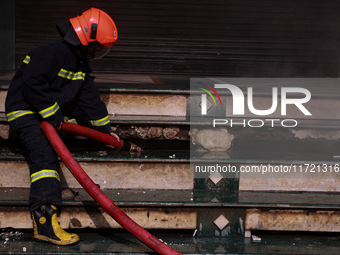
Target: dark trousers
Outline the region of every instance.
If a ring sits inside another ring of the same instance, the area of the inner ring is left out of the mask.
[[[61,206],[61,186],[60,179],[57,173],[60,171],[59,162],[56,153],[43,132],[40,128],[40,124],[38,120],[37,123],[20,129],[16,131],[20,140],[23,144],[29,157],[30,163],[30,176],[39,176],[39,178],[35,178],[34,182],[31,181],[30,197],[29,198],[31,212],[44,204],[53,204],[57,206]],[[50,172],[54,174],[50,176],[43,172]]]

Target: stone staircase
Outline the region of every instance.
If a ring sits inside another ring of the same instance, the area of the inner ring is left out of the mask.
[[[310,89],[318,94],[317,102],[308,106],[311,111],[319,111],[315,119],[305,119],[295,116],[301,124],[296,129],[264,127],[256,129],[237,127],[218,133],[211,129],[210,123],[192,121],[189,110],[192,97],[189,77],[173,76],[119,75],[97,74],[97,83],[103,100],[107,106],[114,129],[122,138],[134,142],[145,150],[138,153],[107,151],[105,147],[80,137],[64,136],[65,142],[76,159],[87,173],[116,204],[141,226],[149,230],[180,252],[186,254],[285,254],[310,254],[312,247],[316,247],[319,240],[305,238],[306,234],[320,237],[326,245],[323,251],[334,255],[339,248],[338,239],[340,212],[340,171],[338,133],[339,116],[332,118],[320,112],[320,104],[338,114],[339,104],[333,87],[333,92],[322,93],[318,87],[311,85]],[[7,124],[3,113],[4,109],[0,105],[1,144],[0,179],[0,228],[5,233],[16,230],[24,231],[18,239],[12,238],[10,244],[0,247],[0,254],[45,254],[78,254],[82,253],[97,254],[145,254],[152,251],[123,230],[81,187],[65,166],[61,163],[64,206],[59,218],[61,227],[79,232],[82,242],[72,247],[59,247],[32,242],[30,232],[32,225],[28,208],[29,179],[26,162],[19,144],[13,136],[9,136]],[[201,131],[212,139],[220,138],[227,131],[232,141],[228,150],[207,150],[206,142],[198,137]],[[211,166],[234,170],[227,173],[196,171]],[[0,99],[4,102],[9,77],[2,77]],[[266,102],[268,95],[262,92],[259,102]],[[317,249],[312,254],[320,254]]]

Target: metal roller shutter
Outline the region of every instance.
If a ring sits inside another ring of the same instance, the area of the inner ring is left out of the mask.
[[[170,1],[160,0],[105,0],[94,2],[89,0],[73,1],[16,0],[16,64],[20,63],[30,48],[58,38],[55,25],[69,17],[75,16],[90,7],[102,8],[113,17],[118,27],[119,38],[110,55],[93,64],[93,70],[117,73],[179,74],[200,75],[246,76],[283,77],[281,76],[335,77],[339,76],[340,10],[340,2],[329,0],[322,1],[302,0],[209,0],[174,0]]]

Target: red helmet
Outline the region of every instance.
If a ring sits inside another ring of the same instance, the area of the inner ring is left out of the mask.
[[[74,17],[69,19],[82,45],[87,45],[91,42],[96,41],[105,46],[108,47],[113,43],[117,41],[118,35],[117,29],[115,24],[111,17],[108,14],[101,10],[96,8],[91,8],[91,9],[84,11],[81,16]]]

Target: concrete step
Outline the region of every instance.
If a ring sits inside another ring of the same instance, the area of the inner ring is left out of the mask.
[[[159,77],[144,75],[117,75],[105,73],[98,73],[97,78],[97,86],[112,118],[115,116],[161,116],[166,117],[173,116],[177,117],[196,116],[189,108],[193,103],[193,98],[200,97],[202,91],[192,87],[190,83],[190,76],[159,76]],[[298,78],[284,79],[236,78],[231,78],[227,79],[223,78],[198,78],[210,84],[225,83],[226,80],[235,84],[245,91],[248,87],[255,82],[254,94],[255,96],[253,102],[255,106],[261,109],[265,109],[271,106],[273,81],[280,82],[276,87],[286,86],[307,88],[313,97],[305,106],[312,114],[312,117],[303,115],[296,107],[288,110],[290,119],[296,119],[304,123],[312,123],[319,119],[325,128],[329,122],[340,119],[339,114],[340,106],[338,102],[338,98],[339,90],[337,85],[339,81],[334,78]],[[225,102],[225,117],[232,117],[231,109],[233,109],[231,93],[224,92],[220,94]],[[0,76],[0,99],[5,99],[10,80],[10,76]],[[265,117],[271,119],[282,119],[280,112],[280,106],[276,111]],[[254,114],[247,110],[244,115],[244,119],[249,119],[254,118]],[[0,106],[0,112],[4,112],[4,106]],[[246,90],[243,94],[247,95]]]
[[[97,151],[88,152],[78,151],[73,154],[91,178],[130,216],[144,227],[152,229],[198,229],[199,236],[223,236],[234,235],[249,236],[255,230],[339,232],[337,222],[340,216],[339,199],[339,163],[330,156],[303,154],[282,155],[273,153],[264,155],[258,160],[259,155],[242,153],[237,154],[213,153],[198,153],[161,151],[155,152],[148,151],[137,154]],[[26,163],[20,154],[11,153],[3,154],[0,163],[2,194],[0,205],[1,227],[30,228],[31,224],[27,201],[29,185],[29,178]],[[65,207],[62,212],[61,223],[64,228],[119,228],[117,224],[93,202],[66,168],[62,165],[61,176]],[[327,166],[328,173],[321,171],[317,173],[317,167],[308,170],[306,165]],[[207,172],[203,166],[215,167]],[[230,172],[217,170],[230,168]]]
[[[104,189],[156,189],[193,190],[202,181],[214,188],[225,185],[229,182],[236,187],[236,191],[285,191],[334,192],[340,192],[340,167],[338,158],[328,152],[321,154],[308,153],[256,152],[214,152],[162,151],[145,151],[138,153],[120,152],[103,150],[101,151],[73,151],[73,155],[90,177]],[[19,151],[9,151],[8,148],[2,148],[0,155],[1,187],[20,187],[25,188],[29,187],[29,176],[25,159]],[[76,188],[81,187],[65,166],[61,163],[61,178],[63,187]]]
[[[261,254],[265,255],[282,254],[302,255],[303,254],[338,254],[340,236],[336,235],[315,236],[301,233],[288,236],[283,234],[277,233],[269,235],[259,233],[254,239],[237,237],[229,238],[223,238],[193,237],[191,232],[158,232],[153,231],[152,233],[164,241],[171,247],[183,254],[193,255],[200,254]],[[2,232],[2,236],[11,236],[7,242],[3,240],[0,249],[1,254],[88,254],[92,255],[133,254],[154,254],[151,250],[128,233],[117,230],[110,230],[78,232],[81,241],[75,245],[62,247],[33,241],[31,232],[23,231],[12,229],[7,229]]]
[[[102,98],[109,110],[110,118],[115,130],[122,138],[146,141],[152,140],[163,141],[197,141],[193,130],[206,130],[214,137],[211,119],[195,118],[191,109],[193,102],[199,100],[201,92],[191,90],[189,76],[177,76],[119,75],[104,73],[98,73],[97,77],[98,85]],[[293,86],[307,87],[311,92],[313,97],[306,107],[313,113],[312,117],[302,116],[298,109],[291,111],[289,118],[296,118],[299,124],[296,128],[271,127],[270,122],[265,122],[263,128],[245,128],[240,124],[231,128],[223,125],[219,127],[226,130],[232,135],[225,139],[232,139],[230,146],[221,148],[226,151],[237,146],[236,150],[242,150],[242,148],[253,147],[253,143],[245,142],[244,137],[256,136],[257,140],[251,139],[256,144],[264,144],[266,140],[272,140],[272,144],[277,144],[280,148],[282,140],[289,141],[293,145],[302,143],[307,145],[312,139],[316,143],[320,142],[336,144],[340,137],[338,129],[340,122],[337,86],[333,85],[337,79],[313,79],[283,79],[283,85],[288,85],[290,80],[294,80]],[[270,91],[272,84],[267,82],[268,79],[263,79],[256,87],[255,94],[257,95],[254,104],[266,108],[266,105],[270,105],[271,96]],[[6,140],[9,136],[9,130],[4,113],[3,104],[0,108],[0,136]],[[11,75],[0,77],[0,99],[4,101]],[[247,123],[255,116],[247,111],[243,117],[232,118],[235,123]],[[226,118],[230,117],[230,111],[232,102],[230,93],[224,93],[226,104]],[[278,110],[266,118],[282,119]],[[312,152],[316,146],[304,146],[303,151]],[[244,84],[238,85],[243,89],[252,79],[243,79]],[[221,78],[212,78],[209,82],[222,82]],[[184,143],[178,143],[176,147],[181,147]],[[216,150],[216,148],[208,148],[208,150]],[[319,88],[322,82],[323,87]],[[206,149],[205,144],[201,145]],[[145,149],[153,149],[149,147]]]
[[[120,115],[175,116],[186,116],[186,106],[187,98],[190,92],[190,81],[189,77],[177,76],[165,76],[161,78],[152,76],[142,75],[125,75],[103,74],[97,74],[96,84],[100,92],[102,100],[106,103],[109,115]],[[4,102],[10,81],[10,75],[0,80],[0,98]],[[0,112],[4,112],[4,106],[0,105]]]
[[[337,223],[340,217],[339,194],[296,192],[237,192],[231,193],[219,192],[171,190],[117,190],[103,189],[108,197],[113,201],[129,216],[144,228],[151,229],[176,230],[196,230],[197,236],[235,236],[250,237],[254,231],[298,231],[321,232],[339,232],[340,228]],[[99,229],[108,228],[122,228],[82,189],[74,189],[68,188],[63,190],[63,207],[60,217],[60,224],[63,228],[80,229],[95,228]],[[28,229],[33,228],[28,207],[28,188],[0,188],[0,228],[9,228]]]
[[[338,221],[340,216],[339,199],[339,164],[337,159],[328,154],[287,153],[241,152],[224,153],[218,152],[160,151],[145,151],[133,154],[127,152],[105,151],[83,151],[71,151],[76,159],[92,179],[132,218],[144,227],[150,229],[182,229],[197,230],[197,236],[235,236],[250,237],[253,231],[293,231],[338,232]],[[0,204],[0,227],[32,228],[27,199],[29,186],[27,164],[21,153],[3,148],[1,152],[0,171],[1,177],[2,197]],[[61,223],[64,228],[119,228],[116,222],[93,202],[62,163],[61,177],[64,199],[64,208],[61,214]]]
[[[98,85],[103,100],[107,105],[111,121],[115,130],[122,138],[146,141],[152,140],[171,141],[197,141],[193,130],[206,130],[214,137],[212,130],[212,120],[199,117],[193,117],[192,104],[200,99],[200,92],[192,90],[190,86],[190,76],[175,76],[121,75],[116,75],[105,73],[98,73],[97,77]],[[255,116],[248,111],[243,117],[233,118],[233,121],[239,124],[231,128],[223,125],[219,127],[226,130],[232,135],[228,139],[232,139],[230,146],[221,148],[227,150],[236,146],[236,150],[241,150],[240,143],[244,148],[253,146],[253,144],[244,142],[244,137],[256,136],[256,143],[271,139],[273,144],[279,144],[284,140],[288,140],[292,144],[309,143],[311,139],[317,143],[321,141],[324,143],[329,142],[335,144],[340,138],[340,134],[338,130],[340,123],[337,87],[335,83],[338,79],[297,79],[283,79],[281,86],[286,85],[307,87],[311,92],[313,97],[306,107],[312,112],[313,116],[302,116],[298,109],[291,110],[288,118],[295,118],[299,124],[297,128],[271,127],[271,122],[265,122],[262,128],[243,127],[240,123],[247,123]],[[272,99],[270,94],[272,83],[268,83],[268,79],[261,79],[255,90],[256,98],[253,104],[266,108]],[[0,136],[6,140],[9,136],[9,130],[4,113],[3,104],[0,108]],[[11,75],[0,77],[0,97],[4,102]],[[227,119],[231,116],[232,102],[230,93],[220,94],[226,101],[225,111]],[[252,79],[233,79],[237,82],[244,81],[239,85],[243,90]],[[265,118],[282,119],[278,110]],[[219,83],[224,81],[220,78],[211,78],[208,82]],[[316,146],[307,146],[303,150],[309,152]],[[216,150],[216,148],[208,148],[208,150]],[[184,144],[179,142],[178,147]],[[320,86],[321,82],[323,86],[321,90]],[[206,149],[205,144],[201,145]],[[289,81],[294,81],[293,85]]]

